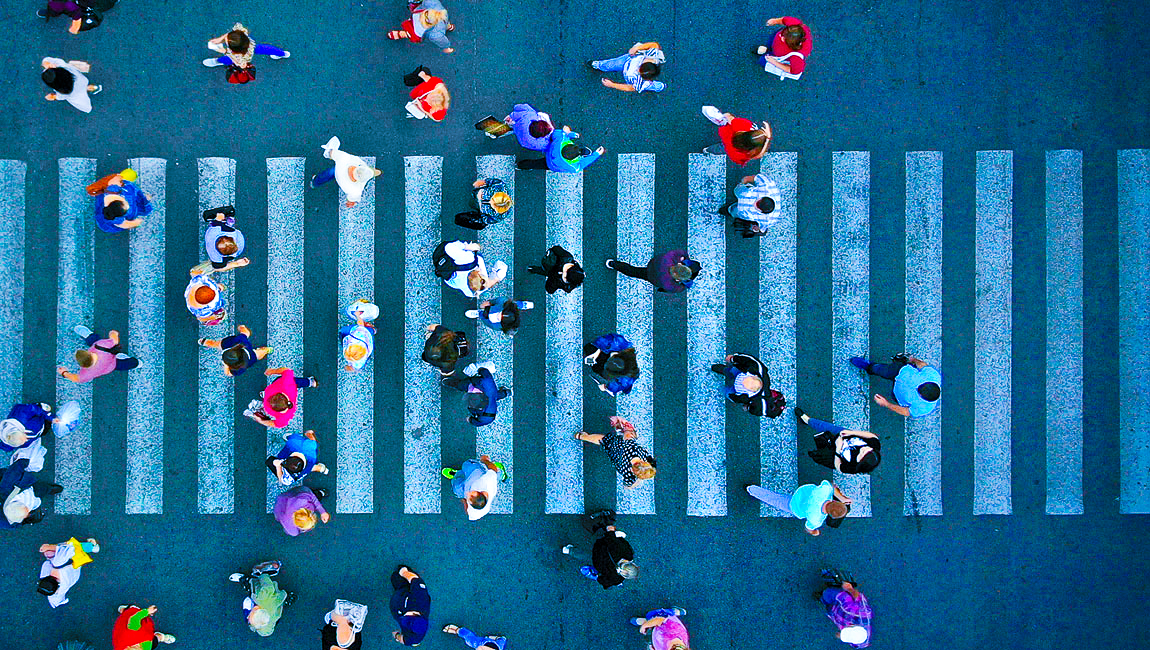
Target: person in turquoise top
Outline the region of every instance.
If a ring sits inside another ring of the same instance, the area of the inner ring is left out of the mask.
[[[872,363],[861,357],[851,357],[850,362],[868,374],[885,378],[893,382],[893,395],[898,404],[892,403],[880,394],[875,394],[874,399],[877,404],[905,417],[924,417],[933,412],[937,406],[941,395],[941,376],[938,370],[916,357],[904,353],[894,356],[890,364]]]
[[[575,139],[579,134],[572,132],[569,126],[565,126],[560,130],[553,131],[544,152],[544,158],[521,160],[517,162],[517,168],[521,170],[541,170],[548,169],[555,172],[564,172],[571,173],[580,171],[594,162],[606,151],[604,147],[600,146],[594,152],[575,143]]]
[[[799,487],[790,495],[755,485],[746,486],[746,490],[753,497],[783,512],[788,512],[805,521],[805,531],[812,536],[818,536],[820,527],[825,523],[830,527],[837,528],[849,512],[852,501],[833,484],[824,480],[818,485],[806,484]]]

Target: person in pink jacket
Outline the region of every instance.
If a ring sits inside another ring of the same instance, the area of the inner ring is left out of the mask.
[[[686,614],[686,610],[675,606],[649,611],[645,617],[638,617],[630,619],[631,624],[639,627],[640,634],[651,633],[650,650],[689,650],[689,635],[680,618]]]
[[[283,367],[266,369],[265,375],[278,377],[261,393],[261,399],[252,400],[243,414],[268,428],[285,428],[298,409],[298,392],[299,388],[315,387],[319,384],[314,377],[296,377],[290,369]]]

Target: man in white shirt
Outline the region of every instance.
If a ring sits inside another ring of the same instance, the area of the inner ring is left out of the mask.
[[[499,467],[486,455],[482,455],[479,460],[469,460],[464,462],[460,471],[448,468],[443,471],[444,476],[451,479],[453,492],[456,497],[460,498],[471,522],[477,520],[488,514],[498,490],[499,478]]]
[[[489,276],[483,257],[477,253],[482,247],[475,242],[452,241],[442,245],[442,255],[438,249],[432,256],[436,274],[443,279],[448,286],[458,290],[469,298],[474,298],[484,291],[496,285],[505,278],[508,268],[506,263],[498,261],[493,265]]]
[[[720,213],[751,223],[752,232],[765,233],[769,227],[780,221],[781,193],[776,184],[763,173],[752,176],[747,176],[741,179],[741,183],[734,188],[735,200],[720,208]]]
[[[334,179],[347,196],[346,207],[351,208],[360,200],[367,183],[376,176],[380,176],[381,170],[370,167],[361,157],[351,155],[340,150],[340,140],[334,136],[322,147],[325,157],[334,161],[333,167],[312,177],[310,187],[315,188]]]

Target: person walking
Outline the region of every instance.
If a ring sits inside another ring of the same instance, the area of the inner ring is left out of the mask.
[[[68,16],[71,20],[68,30],[71,34],[77,34],[85,28],[84,20],[87,13],[87,8],[76,0],[48,0],[45,8],[36,11],[37,16],[46,20],[62,15]],[[92,27],[100,24],[96,22]]]
[[[798,79],[805,70],[805,64],[813,49],[813,42],[809,28],[798,18],[785,16],[770,19],[765,23],[769,26],[779,26],[769,40],[769,45],[760,45],[755,48],[755,53],[759,58],[759,65],[763,66],[765,71],[773,73],[782,78],[784,74]]]
[[[392,634],[396,642],[406,646],[419,646],[428,631],[431,601],[429,590],[421,577],[405,565],[400,565],[390,578],[394,591],[389,602],[389,608],[400,629]]]
[[[399,30],[388,31],[387,37],[392,40],[400,40],[407,39],[414,43],[419,43],[425,40],[430,41],[442,50],[446,55],[455,51],[447,37],[447,32],[454,30],[454,25],[449,22],[448,13],[439,0],[413,0],[407,5],[412,16],[403,22]]]
[[[577,260],[563,247],[557,245],[550,248],[542,259],[540,266],[529,266],[527,272],[545,277],[545,288],[548,294],[553,294],[558,290],[562,290],[568,294],[581,285],[585,278],[585,272]]]
[[[867,431],[849,430],[837,425],[810,417],[800,407],[795,407],[794,412],[796,419],[814,430],[815,449],[807,452],[810,458],[820,465],[847,474],[871,473],[880,463],[881,441],[877,435]]]
[[[192,315],[196,317],[201,325],[209,326],[218,325],[226,319],[228,303],[224,294],[227,287],[209,276],[214,273],[214,269],[209,269],[200,273],[199,268],[194,268],[190,271],[191,275],[184,294],[186,307]]]
[[[568,555],[583,563],[580,567],[580,573],[586,578],[597,581],[605,590],[638,577],[640,568],[634,562],[634,552],[624,533],[616,528],[616,513],[608,508],[588,514],[580,519],[582,526],[595,537],[590,554],[572,544],[565,545],[561,550],[563,554]]]
[[[612,415],[609,419],[611,430],[606,434],[590,434],[584,431],[573,434],[574,439],[594,444],[603,448],[620,476],[626,488],[634,488],[645,480],[653,480],[656,474],[656,460],[647,450],[636,442],[637,438],[634,426],[624,418]]]
[[[268,456],[264,464],[276,477],[280,485],[290,486],[300,483],[312,472],[327,475],[329,471],[325,464],[316,462],[318,454],[318,442],[314,430],[308,430],[302,433],[283,433],[284,445],[274,456]]]
[[[722,215],[732,218],[735,229],[743,234],[745,238],[765,234],[770,226],[774,225],[780,220],[781,194],[776,184],[764,172],[759,174],[742,178],[740,184],[733,189],[735,199],[722,206],[719,211]],[[730,212],[734,207],[734,213]]]
[[[507,191],[504,181],[498,178],[486,178],[477,180],[472,184],[475,191],[472,204],[473,210],[459,213],[455,215],[455,223],[460,226],[476,230],[480,230],[490,225],[498,223],[507,217],[513,202]]]
[[[273,510],[273,515],[289,536],[295,537],[302,533],[312,532],[318,521],[327,524],[330,520],[330,515],[323,506],[321,502],[328,494],[326,489],[309,487],[301,485],[281,493],[277,498]]]
[[[429,118],[436,123],[445,119],[446,111],[450,108],[451,96],[442,78],[431,75],[429,69],[421,65],[414,71],[403,76],[405,86],[412,88],[409,92],[410,101],[405,105],[407,118],[424,119]]]
[[[552,132],[546,147],[543,151],[545,158],[533,159],[522,159],[517,162],[517,170],[550,170],[555,172],[572,173],[581,171],[597,160],[602,155],[606,152],[605,146],[600,146],[593,152],[589,149],[575,143],[578,133],[573,133],[568,125]]]
[[[813,537],[820,534],[819,529],[824,523],[831,528],[838,528],[851,509],[852,500],[842,493],[836,485],[824,480],[819,485],[805,484],[799,487],[790,495],[778,492],[756,485],[747,486],[747,491],[752,497],[781,511],[805,520],[804,530]]]
[[[174,635],[157,632],[153,617],[157,611],[157,607],[153,605],[143,609],[134,605],[120,605],[118,609],[119,615],[114,623],[112,638],[112,644],[113,650],[154,650],[156,644],[171,644],[177,642]]]
[[[61,366],[57,368],[57,373],[62,377],[76,383],[87,383],[98,377],[117,371],[126,371],[139,367],[139,360],[124,353],[120,344],[120,336],[117,330],[110,330],[106,338],[102,338],[83,325],[77,325],[72,330],[84,340],[84,344],[90,347],[86,350],[77,350],[73,355],[80,369],[74,373]]]
[[[651,639],[648,650],[689,650],[689,635],[681,619],[687,613],[684,608],[673,606],[648,611],[645,616],[628,619],[631,624],[638,627],[640,634],[651,633]]]
[[[539,111],[529,104],[525,103],[520,103],[513,106],[512,110],[504,120],[512,129],[520,146],[531,151],[544,151],[549,143],[551,135],[555,128],[549,115]]]
[[[243,414],[265,427],[284,428],[294,416],[298,407],[298,389],[303,388],[313,388],[318,386],[317,380],[313,376],[296,377],[293,371],[285,367],[267,369],[264,376],[277,377],[261,393],[261,399],[252,400]]]
[[[81,576],[81,568],[92,561],[91,554],[99,553],[100,547],[94,538],[88,538],[86,542],[81,542],[74,538],[58,544],[42,544],[38,550],[45,558],[40,571],[37,592],[47,597],[50,607],[56,608],[69,602],[67,595],[71,587],[75,585]]]
[[[253,347],[250,337],[252,332],[249,328],[243,325],[238,325],[236,334],[219,339],[199,338],[198,342],[200,346],[221,350],[221,359],[225,374],[232,377],[239,376],[260,361],[264,360],[268,354],[272,352],[273,348],[266,346],[258,348]]]
[[[355,372],[364,368],[372,356],[374,349],[374,337],[376,330],[373,322],[379,315],[379,307],[361,298],[342,310],[345,316],[355,321],[355,323],[341,327],[339,331],[344,369],[350,372]]]
[[[346,195],[346,208],[353,208],[360,200],[368,182],[382,173],[379,169],[371,168],[361,157],[352,155],[340,150],[340,141],[338,137],[334,136],[322,146],[324,157],[333,161],[332,167],[311,177],[310,187],[314,189],[334,179]]]
[[[208,225],[204,235],[204,244],[208,261],[202,263],[193,268],[194,272],[202,274],[211,269],[222,272],[249,265],[250,259],[242,256],[245,250],[245,239],[243,233],[235,227],[234,206],[225,206],[206,210],[202,214],[202,218]]]
[[[878,376],[893,382],[893,396],[897,404],[890,401],[877,392],[874,396],[874,401],[881,406],[904,417],[925,417],[937,408],[941,394],[942,379],[938,370],[918,358],[904,353],[893,356],[890,364],[873,363],[862,357],[850,357],[850,363],[872,376]]]
[[[232,582],[239,583],[247,593],[242,605],[245,621],[251,630],[261,636],[266,637],[274,633],[276,624],[282,616],[284,610],[296,601],[296,593],[284,590],[273,579],[282,568],[282,562],[277,560],[258,563],[247,573],[232,573],[228,579]]]
[[[94,198],[94,218],[97,227],[104,232],[113,233],[121,232],[135,228],[143,224],[145,217],[151,214],[154,209],[150,197],[124,175],[129,176],[133,179],[137,178],[136,173],[130,168],[119,173],[109,175],[100,179],[86,188],[87,193]]]
[[[745,166],[749,161],[761,159],[769,149],[772,133],[769,123],[764,121],[758,126],[746,118],[736,117],[730,113],[723,113],[713,106],[703,106],[703,115],[718,126],[719,143],[704,147],[703,153],[711,155],[721,155],[725,153],[733,162],[740,166]]]
[[[90,95],[99,94],[103,90],[102,85],[90,84],[86,75],[91,71],[91,64],[78,60],[66,61],[53,57],[45,57],[42,61],[41,80],[53,91],[44,96],[47,101],[66,101],[81,112],[90,113],[92,109]]]
[[[337,598],[332,609],[324,615],[325,626],[320,630],[323,650],[360,650],[362,646],[362,639],[360,635],[367,612],[368,606]]]
[[[432,262],[435,274],[448,286],[459,291],[469,298],[476,298],[481,293],[496,285],[505,278],[508,268],[507,264],[498,260],[492,267],[489,276],[483,256],[478,252],[482,250],[481,244],[472,242],[452,241],[440,243],[432,254]]]
[[[625,337],[616,333],[607,333],[584,345],[584,364],[588,366],[600,390],[614,397],[620,394],[629,394],[640,373],[635,348]]]
[[[11,462],[0,474],[0,497],[3,501],[2,511],[3,515],[0,519],[0,529],[12,529],[22,525],[38,523],[44,519],[43,499],[60,493],[64,490],[61,485],[36,480],[35,472],[29,469],[30,459],[20,458]]]
[[[443,380],[443,385],[466,394],[466,406],[469,413],[467,422],[477,427],[491,424],[498,415],[498,401],[510,397],[512,393],[511,389],[497,385],[494,377],[495,367],[491,361],[477,365],[473,363],[468,365],[461,375],[454,375]]]
[[[466,318],[476,319],[488,328],[508,335],[513,336],[520,324],[520,312],[534,309],[534,303],[527,301],[513,301],[505,297],[501,297],[493,300],[488,300],[481,303],[478,310],[468,310],[465,314]]]
[[[229,66],[247,73],[247,81],[254,79],[254,67],[252,60],[255,55],[266,55],[275,60],[289,58],[291,53],[278,47],[267,44],[257,44],[251,39],[249,31],[243,24],[236,22],[229,32],[208,41],[207,48],[222,55],[217,57],[210,57],[203,60],[203,65],[207,67]],[[236,81],[235,83],[246,83],[246,81]]]
[[[475,521],[485,516],[490,510],[498,491],[500,466],[492,461],[488,455],[484,454],[477,460],[468,460],[463,463],[460,469],[444,468],[441,473],[446,478],[450,480],[453,493],[461,501],[470,521]]]
[[[452,624],[448,624],[442,628],[443,632],[449,634],[458,636],[468,647],[474,650],[504,650],[506,646],[507,641],[506,637],[500,636],[480,636],[467,628]]]
[[[823,569],[821,573],[826,587],[815,595],[825,607],[827,617],[838,627],[837,639],[855,648],[864,648],[868,646],[871,638],[871,624],[873,612],[866,598],[861,592],[857,583],[851,575],[835,569]]]
[[[20,449],[32,446],[46,434],[52,424],[59,422],[59,418],[53,418],[50,405],[44,403],[14,404],[5,419],[0,422],[0,451],[7,452],[14,452]]]
[[[779,392],[771,389],[769,375],[766,367],[756,356],[744,354],[733,354],[726,356],[724,364],[713,364],[710,370],[723,376],[725,380],[723,392],[730,401],[740,405],[743,410],[758,417],[776,418],[781,415],[786,405],[785,397]]]
[[[662,92],[666,87],[664,83],[656,80],[666,59],[664,54],[657,42],[637,42],[623,55],[611,59],[587,61],[587,65],[596,70],[606,72],[621,72],[625,83],[621,84],[604,77],[600,80],[604,86],[626,92]]]
[[[608,268],[626,276],[646,281],[654,285],[657,291],[671,293],[679,293],[689,289],[701,271],[701,264],[689,258],[686,250],[676,249],[651,258],[645,267],[636,267],[613,258],[606,259],[605,264]]]
[[[468,340],[465,333],[461,331],[452,331],[439,324],[431,324],[426,327],[425,342],[421,358],[425,362],[437,369],[442,377],[447,377],[454,374],[456,364],[460,358],[468,356],[470,352]]]

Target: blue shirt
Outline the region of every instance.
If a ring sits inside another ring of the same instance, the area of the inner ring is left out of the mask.
[[[112,233],[126,230],[120,226],[124,222],[148,215],[153,211],[153,206],[142,191],[131,182],[123,180],[121,186],[109,185],[102,194],[94,198],[94,216],[97,227],[103,231]],[[122,216],[115,219],[109,219],[105,217],[103,211],[106,195],[120,195],[126,200],[128,205],[126,213]]]
[[[544,153],[550,170],[557,172],[577,172],[587,167],[599,158],[600,154],[596,150],[590,154],[581,156],[573,160],[568,160],[563,157],[561,152],[565,145],[574,143],[569,134],[562,130],[557,130],[552,133],[550,141]]]
[[[899,404],[909,409],[911,417],[923,417],[933,412],[937,405],[939,400],[927,401],[917,391],[918,387],[925,383],[933,382],[941,388],[941,375],[934,367],[929,366],[919,369],[908,363],[900,370],[894,382],[893,393]]]
[[[292,433],[285,441],[284,447],[277,453],[276,458],[282,461],[295,453],[303,454],[305,462],[303,470],[299,474],[289,473],[285,468],[285,473],[290,474],[294,482],[301,480],[309,474],[316,464],[318,446],[318,442],[298,433]]]
[[[826,513],[822,511],[823,504],[832,500],[833,488],[829,481],[824,481],[818,485],[808,484],[799,487],[792,496],[790,504],[790,509],[795,516],[806,520],[805,525],[808,530],[816,530],[823,525],[827,517]]]

